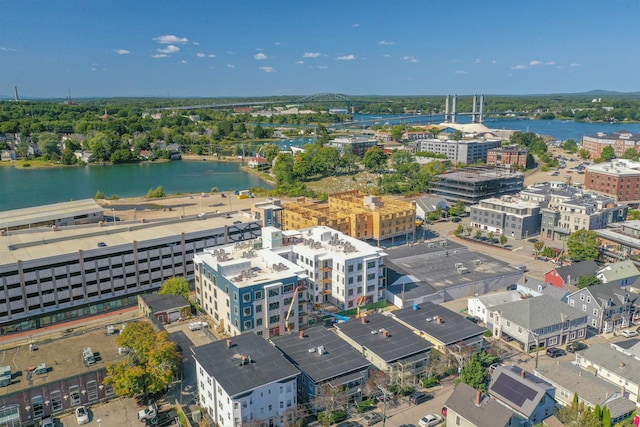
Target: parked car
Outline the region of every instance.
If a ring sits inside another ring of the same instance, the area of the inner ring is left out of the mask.
[[[418,423],[422,427],[430,427],[435,426],[443,422],[443,418],[440,415],[436,414],[428,414],[421,418]]]
[[[362,427],[361,423],[349,421],[338,423],[336,427]]]
[[[89,423],[89,415],[85,406],[80,406],[75,409],[75,415],[77,422],[79,425]]]
[[[434,395],[430,393],[422,392],[414,392],[410,397],[410,402],[417,405],[425,402],[434,398]]]
[[[535,238],[531,238],[527,240],[529,243],[533,243],[534,244],[538,242],[539,240]]]
[[[169,411],[161,412],[151,419],[147,419],[145,422],[145,427],[163,427],[171,425],[175,425],[179,423],[179,418],[176,410],[171,410]]]
[[[477,324],[480,320],[480,319],[474,316],[465,316],[465,319]]]
[[[451,221],[455,223],[458,223],[462,221],[463,220],[459,217],[454,217]]]
[[[209,326],[208,325],[206,322],[202,322],[198,321],[197,322],[193,322],[189,324],[189,327],[190,331],[198,331]]]
[[[574,353],[577,351],[583,350],[587,348],[586,344],[579,342],[570,342],[566,347],[566,351],[570,353]]]
[[[640,334],[636,331],[628,329],[621,331],[621,335],[627,338],[629,338],[634,337],[639,335]]]
[[[49,416],[42,419],[41,422],[40,426],[43,427],[55,427],[55,423],[53,417]]]
[[[152,404],[138,411],[138,419],[141,421],[150,420],[156,417],[158,411],[157,410],[157,406],[154,404]]]
[[[510,291],[511,290],[517,290],[517,286],[519,285],[516,284],[511,284],[506,287],[506,290]]]
[[[370,426],[382,421],[382,414],[378,412],[367,413],[363,418],[364,423],[366,426]]]
[[[549,357],[554,358],[559,357],[565,355],[565,352],[562,350],[558,348],[554,347],[549,347],[551,348],[547,348],[546,353]]]

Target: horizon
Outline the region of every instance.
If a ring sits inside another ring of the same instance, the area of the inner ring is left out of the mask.
[[[634,21],[639,5],[634,0],[622,0],[613,4],[596,0],[556,2],[545,0],[525,3],[500,0],[481,2],[470,0],[424,2],[417,0],[367,2],[331,0],[301,2],[286,0],[258,3],[248,0],[195,1],[183,3],[161,0],[151,3],[113,0],[106,9],[102,4],[71,0],[48,2],[0,0],[0,60],[4,66],[0,78],[0,93],[9,100],[16,85],[21,99],[67,99],[108,98],[234,98],[288,96],[303,96],[298,94],[341,93],[353,96],[444,96],[448,94],[483,94],[493,96],[523,96],[575,94],[603,91],[635,94],[640,90],[635,72],[640,66],[640,56],[628,53],[634,40],[640,40],[640,30]],[[414,95],[427,92],[443,95]]]

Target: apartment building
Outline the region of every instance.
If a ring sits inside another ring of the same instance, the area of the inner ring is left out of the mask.
[[[509,145],[511,146],[506,146],[489,149],[487,152],[487,165],[496,166],[503,166],[507,165],[512,166],[517,166],[525,169],[528,166],[529,152],[528,148],[515,145]]]
[[[636,162],[624,159],[617,159],[611,162],[590,165],[586,167],[584,185],[587,190],[591,190],[595,192],[612,196],[616,202],[623,202],[629,204],[635,204],[640,203],[640,162]]]
[[[363,157],[367,150],[372,147],[377,145],[377,139],[375,138],[353,136],[333,138],[327,144],[327,146],[336,148],[339,151],[341,155],[350,152],[356,156]]]
[[[48,326],[56,323],[137,305],[137,295],[158,290],[166,279],[177,276],[193,279],[193,255],[205,248],[258,237],[261,229],[256,222],[233,224],[233,219],[220,214],[203,220],[189,218],[160,222],[138,222],[88,225],[73,227],[50,227],[5,233],[0,238],[0,330],[3,334]]]
[[[601,242],[601,246],[603,255],[611,260],[624,259],[628,258],[637,259],[640,254],[640,220],[631,220],[609,225],[606,229],[596,230]]]
[[[268,249],[254,249],[260,242],[248,241],[206,250],[194,256],[195,285],[197,302],[215,322],[217,330],[228,336],[236,336],[248,331],[267,338],[299,329],[299,305],[307,301],[302,290],[306,285],[307,275],[303,269]]]
[[[348,309],[357,307],[359,298],[368,303],[374,303],[383,298],[386,274],[385,269],[386,254],[382,249],[353,238],[328,227],[321,226],[304,230],[283,232],[284,239],[268,238],[277,235],[277,230],[269,228],[264,229],[263,245],[270,248],[276,253],[303,268],[307,276],[307,290],[309,301],[314,307],[320,309],[328,306],[335,306],[339,309]]]
[[[481,200],[492,197],[499,197],[505,195],[511,195],[517,193],[523,189],[524,185],[524,174],[521,172],[514,172],[501,168],[476,168],[468,168],[450,173],[438,175],[434,176],[434,180],[430,192],[443,197],[448,201],[453,202],[461,201],[467,204],[477,204]]]
[[[594,135],[583,136],[582,141],[582,148],[588,150],[592,159],[596,159],[601,157],[602,151],[606,146],[612,146],[616,157],[620,158],[627,149],[632,148],[640,152],[640,134],[634,134],[624,130],[620,130],[609,134],[603,132],[599,132]]]
[[[482,230],[504,235],[516,239],[525,239],[531,236],[539,234],[542,216],[540,206],[537,204],[524,201],[508,196],[504,196],[500,198],[492,198],[481,200],[479,204],[471,206],[470,222],[470,226]]]
[[[393,245],[396,238],[401,238],[405,241],[413,238],[415,227],[416,208],[414,202],[387,197],[382,197],[367,195],[356,190],[331,194],[328,199],[328,203],[324,203],[302,199],[284,206],[284,230],[296,230],[319,226],[328,226],[348,236],[364,240],[374,240],[378,242],[389,239]]]
[[[293,408],[297,406],[297,382],[300,373],[297,368],[286,359],[280,351],[261,337],[253,333],[246,333],[235,337],[192,348],[192,353],[195,363],[199,398],[199,402],[215,425],[222,427],[239,427],[253,423],[279,427],[292,424],[295,420]]]
[[[449,160],[455,163],[462,164],[474,164],[480,162],[484,163],[487,162],[488,151],[495,148],[500,147],[502,143],[500,139],[474,140],[444,140],[431,138],[429,139],[423,139],[415,141],[416,152],[428,152],[446,155]]]

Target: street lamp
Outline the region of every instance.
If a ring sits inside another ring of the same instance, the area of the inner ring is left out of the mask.
[[[530,334],[533,335],[536,341],[536,346],[535,365],[536,370],[538,368],[538,364],[539,346],[539,334],[532,331],[529,331]],[[527,340],[527,347],[529,344],[529,340]]]

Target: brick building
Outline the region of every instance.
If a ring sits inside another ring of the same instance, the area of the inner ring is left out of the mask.
[[[593,191],[610,195],[614,197],[617,202],[636,203],[640,202],[640,162],[636,162],[624,159],[617,159],[611,162],[596,164],[588,166],[585,173],[585,188]]]
[[[515,145],[507,146],[494,148],[487,151],[487,165],[496,166],[502,166],[506,165],[519,166],[525,168],[527,167],[527,161],[529,154],[528,148]]]
[[[602,151],[608,144],[613,147],[616,157],[620,158],[628,148],[633,148],[637,151],[640,151],[640,133],[633,134],[633,133],[623,130],[619,130],[610,134],[599,132],[595,135],[584,136],[582,140],[582,148],[588,150],[591,158],[596,159],[601,157]]]

